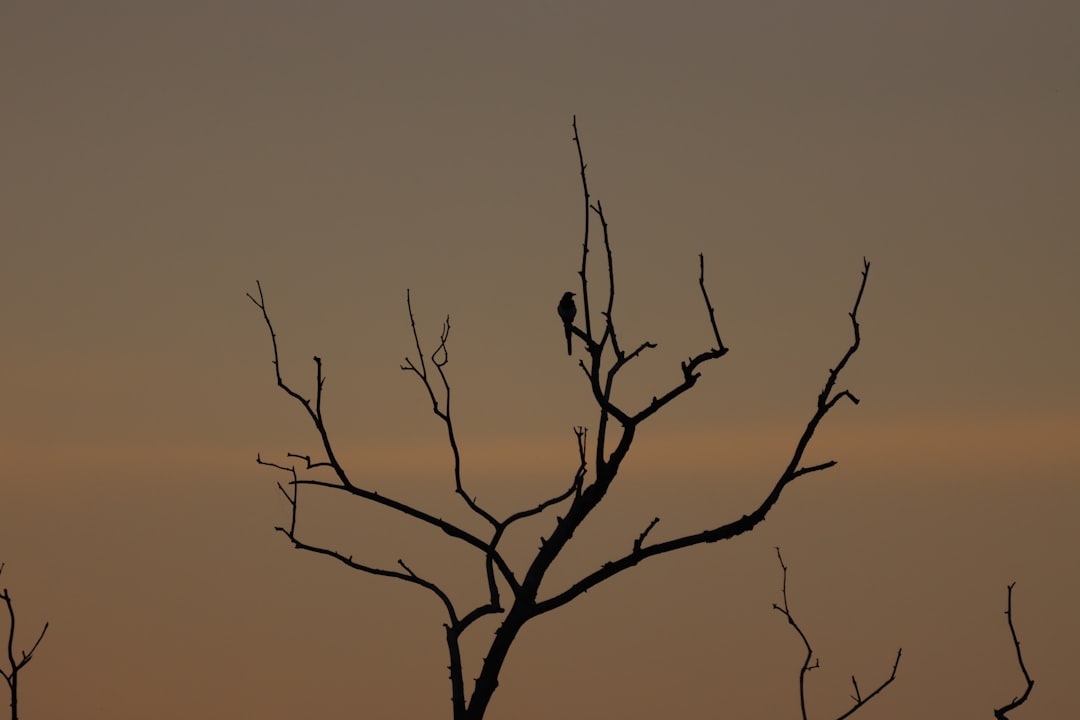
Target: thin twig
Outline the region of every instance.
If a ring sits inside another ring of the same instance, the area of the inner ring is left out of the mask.
[[[1034,681],[1030,676],[1023,660],[1019,640],[1013,623],[1012,612],[1012,591],[1016,582],[1007,585],[1007,606],[1006,613],[1008,625],[1015,649],[1017,660],[1027,685],[1024,692],[1020,697],[1014,697],[1013,701],[993,711],[997,720],[1008,720],[1007,713],[1017,708],[1026,702],[1034,686]]]

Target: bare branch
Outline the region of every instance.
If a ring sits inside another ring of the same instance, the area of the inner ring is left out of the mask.
[[[604,333],[595,350],[600,353],[609,336],[612,341],[612,348],[617,361],[623,359],[623,354],[617,343],[613,318],[613,310],[615,291],[615,279],[608,224],[604,215],[601,202],[597,201],[592,208],[600,220],[608,274],[608,301],[606,310],[603,314],[605,318],[605,328]]]
[[[670,402],[694,386],[700,375],[697,371],[698,367],[706,362],[723,357],[729,350],[723,345],[715,319],[715,311],[710,300],[705,286],[704,275],[704,259],[703,254],[699,254],[699,283],[709,316],[710,323],[717,346],[690,358],[681,364],[681,369],[683,376],[683,381],[660,397],[653,397],[651,403],[633,416],[632,420],[635,424],[643,421],[657,412]],[[639,348],[635,353],[625,359],[629,360],[643,348]]]
[[[539,603],[538,612],[548,612],[564,605],[591,588],[617,574],[635,566],[646,559],[694,545],[724,541],[753,530],[763,520],[778,501],[785,488],[797,478],[833,467],[837,461],[831,461],[811,466],[801,466],[802,459],[819,425],[842,395],[829,399],[841,371],[860,345],[857,311],[867,282],[869,264],[865,260],[858,294],[851,315],[853,326],[853,339],[837,366],[829,372],[824,389],[819,395],[816,409],[798,440],[789,464],[777,480],[771,491],[751,513],[712,529],[648,545],[642,545],[623,557],[606,563],[565,590]],[[632,441],[640,413],[626,426],[620,451],[612,454],[612,459],[617,462],[625,453]],[[664,405],[671,397],[666,396],[650,405]],[[681,386],[671,392],[677,393],[689,388]]]
[[[860,708],[876,696],[890,684],[895,680],[898,667],[902,654],[902,648],[899,648],[891,672],[890,676],[871,693],[864,698],[859,696],[857,683],[852,675],[852,680],[856,693],[856,702],[854,706],[842,715],[838,716],[837,720],[844,720],[852,715]]]
[[[309,455],[298,454],[289,452],[286,457],[301,459],[305,461],[305,469],[312,469],[320,467],[333,467],[333,463],[322,461],[313,462]]]
[[[402,369],[416,374],[422,383],[432,404],[433,412],[445,425],[448,442],[452,451],[455,491],[465,502],[470,509],[494,527],[498,527],[499,523],[494,516],[484,509],[464,489],[462,480],[461,455],[456,438],[451,411],[451,388],[444,370],[449,361],[447,343],[450,331],[450,318],[447,316],[440,334],[440,342],[431,356],[431,360],[440,378],[443,398],[442,407],[428,375],[411,303],[411,292],[407,291],[407,306],[411,328],[419,360],[419,368],[407,357]]]
[[[706,306],[709,316],[710,322],[717,344],[716,352],[726,353],[727,351],[721,339],[715,318],[715,311],[710,301],[706,288],[704,278],[704,257],[703,253],[699,253],[699,284]]]
[[[785,616],[788,622],[795,630],[802,641],[806,651],[805,657],[799,672],[799,695],[802,720],[807,720],[807,716],[805,696],[805,677],[810,670],[820,667],[819,661],[815,660],[812,666],[813,651],[808,639],[791,614],[789,608],[787,593],[787,567],[783,561],[780,548],[776,546],[777,557],[782,569],[783,576],[782,581],[782,592],[783,606],[773,603],[773,607]]]
[[[405,572],[376,567],[355,561],[352,556],[332,549],[311,545],[299,539],[296,532],[296,527],[298,500],[298,489],[301,484],[318,484],[308,481],[296,480],[295,468],[280,468],[291,473],[295,479],[290,484],[294,488],[291,496],[279,482],[278,487],[285,496],[291,507],[290,525],[287,529],[281,526],[275,527],[276,531],[283,533],[293,544],[298,549],[331,557],[355,570],[378,576],[391,577],[423,587],[437,596],[444,606],[448,615],[448,626],[455,627],[461,624],[453,604],[447,593],[434,583],[420,577],[399,558],[398,563]],[[482,615],[501,611],[498,607],[487,605],[471,611],[470,623]],[[340,486],[328,486],[336,489]]]
[[[332,467],[342,484],[352,488],[352,484],[335,457],[328,433],[322,416],[321,399],[324,382],[321,359],[317,355],[313,358],[316,365],[316,378],[317,396],[315,408],[308,399],[303,397],[284,381],[280,367],[280,357],[276,333],[270,319],[261,284],[257,280],[258,300],[248,292],[247,296],[260,310],[271,337],[273,353],[273,362],[277,386],[301,404],[312,421],[319,433],[323,448],[328,458],[328,464]]]
[[[653,528],[660,522],[660,518],[655,516],[642,533],[638,537],[635,541],[633,546],[635,551],[640,551],[641,546],[644,541]]]
[[[589,241],[591,205],[586,172],[586,166],[576,123],[576,115],[572,119],[573,138],[578,154],[580,174],[584,199],[584,233],[582,247],[582,263],[579,274],[582,285],[582,300],[585,325],[584,338],[587,343],[591,341],[592,335],[591,317],[588,290],[587,263],[589,248]]]
[[[293,484],[309,484],[342,491],[396,511],[437,528],[449,536],[465,542],[480,550],[491,559],[502,575],[512,587],[516,587],[517,582],[505,560],[499,555],[492,544],[481,539],[454,524],[382,494],[359,487],[352,483],[334,453],[322,415],[321,400],[314,406],[285,383],[280,372],[279,354],[275,331],[269,316],[261,286],[258,282],[259,296],[257,300],[249,293],[248,297],[261,311],[272,340],[275,371],[278,386],[303,405],[320,435],[328,460],[324,462],[311,462],[310,456],[292,453],[288,456],[304,459],[309,468],[326,466],[331,468],[341,483],[337,484],[314,481],[298,481],[295,477],[295,469],[257,458],[259,464],[294,473]],[[445,363],[445,344],[449,331],[447,322],[441,336],[441,343],[435,354],[442,350],[444,357],[433,359],[437,366]],[[323,382],[321,358],[315,357],[320,399]],[[426,365],[421,356],[421,368],[414,371],[421,376],[433,397],[433,393],[427,380]],[[436,402],[435,412],[438,416],[440,411]],[[294,504],[293,513],[297,510]],[[410,320],[412,315],[410,304]]]
[[[6,647],[8,663],[7,668],[0,668],[0,674],[9,686],[11,714],[12,720],[18,720],[18,674],[32,660],[33,656],[48,630],[49,622],[45,623],[38,637],[29,650],[21,650],[17,658],[14,646],[14,641],[16,630],[16,619],[12,597],[6,587],[0,594],[0,599],[6,604],[9,620],[9,627]],[[6,565],[0,562],[0,575]]]
[[[807,637],[799,626],[790,612],[787,593],[787,567],[784,563],[779,546],[776,549],[778,560],[783,572],[782,589],[783,607],[774,603],[773,607],[786,617],[787,621],[795,629],[807,651],[799,673],[799,693],[801,713],[803,720],[807,720],[807,715],[805,695],[805,679],[810,670],[820,667],[819,659],[813,659],[813,650]],[[852,715],[894,681],[902,653],[901,648],[897,654],[890,676],[865,698],[861,695],[855,675],[851,677],[854,690],[854,705],[836,720],[844,720]]]
[[[1014,644],[1017,660],[1027,685],[1024,692],[1020,697],[1014,697],[1013,701],[993,711],[997,720],[1008,720],[1007,713],[1017,708],[1026,702],[1034,686],[1034,680],[1030,677],[1022,657],[1020,645],[1013,622],[1012,613],[1012,591],[1016,582],[1007,585],[1008,595],[1006,615],[1011,636]]]

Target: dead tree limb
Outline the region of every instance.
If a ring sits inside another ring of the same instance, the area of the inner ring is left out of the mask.
[[[4,669],[0,668],[0,673],[8,684],[10,695],[11,720],[18,720],[18,674],[32,659],[49,626],[47,621],[29,651],[21,650],[17,659],[14,647],[14,642],[16,627],[16,618],[12,599],[8,589],[4,588],[0,594],[0,598],[6,605],[9,618],[9,627],[7,639],[7,653],[8,667]],[[0,575],[4,568],[4,564],[0,562]]]
[[[779,546],[776,547],[777,557],[783,573],[782,586],[782,606],[774,603],[772,607],[783,615],[799,636],[806,651],[805,657],[799,671],[799,695],[802,720],[808,720],[805,692],[805,682],[807,674],[812,670],[820,667],[820,661],[815,656],[809,640],[794,618],[789,607],[787,589],[787,567],[784,563]],[[897,653],[890,676],[868,695],[863,698],[855,676],[851,677],[854,693],[851,697],[855,704],[836,719],[843,720],[851,716],[895,680],[902,653],[901,647]]]
[[[1026,682],[1025,692],[1020,697],[1014,697],[1010,703],[994,710],[996,720],[1008,720],[1007,713],[1017,708],[1027,701],[1034,686],[1034,681],[1029,674],[1022,657],[1020,644],[1014,626],[1012,614],[1012,592],[1016,582],[1007,585],[1007,608],[1005,613],[1016,654],[1017,661]]]
[[[320,456],[287,452],[287,462],[256,461],[289,475],[280,487],[290,506],[290,525],[276,528],[298,549],[327,556],[352,569],[409,583],[431,592],[445,609],[454,720],[482,720],[497,686],[507,655],[522,628],[532,619],[567,604],[590,589],[649,558],[688,547],[730,539],[756,528],[778,501],[783,490],[795,479],[833,467],[835,461],[807,465],[803,459],[818,426],[842,399],[859,402],[849,390],[837,388],[841,373],[860,346],[858,314],[870,267],[864,258],[861,282],[850,316],[853,338],[834,368],[830,369],[807,426],[797,440],[788,465],[753,510],[705,531],[654,541],[650,540],[661,519],[653,518],[636,537],[627,537],[628,553],[603,564],[563,589],[544,587],[546,574],[574,535],[610,490],[642,424],[696,385],[705,364],[728,354],[706,286],[704,255],[698,257],[698,280],[707,318],[705,348],[682,360],[672,382],[641,407],[627,407],[620,398],[618,378],[622,370],[656,344],[647,340],[625,345],[615,325],[615,275],[610,229],[601,203],[591,201],[582,146],[574,119],[573,140],[578,154],[585,218],[580,272],[582,314],[578,317],[569,292],[571,307],[559,311],[567,337],[581,340],[586,354],[578,361],[597,409],[591,447],[585,427],[575,427],[578,462],[560,491],[525,508],[500,518],[467,490],[464,475],[464,458],[453,423],[451,383],[448,376],[450,320],[447,316],[432,352],[426,352],[417,330],[410,291],[406,300],[416,357],[406,357],[400,369],[418,378],[435,417],[443,425],[452,455],[454,492],[462,499],[478,529],[457,524],[354,482],[335,454],[321,406],[325,381],[322,360],[315,356],[314,401],[283,380],[277,337],[260,283],[250,300],[259,308],[270,336],[277,386],[302,407],[316,429]],[[298,494],[301,487],[337,492],[380,506],[437,529],[476,552],[486,571],[486,601],[469,609],[458,608],[446,590],[415,572],[401,560],[393,567],[381,567],[356,560],[348,553],[307,543],[298,530]],[[533,557],[513,568],[499,545],[513,525],[519,521],[558,508]],[[477,619],[497,613],[501,617],[468,698],[459,638]],[[593,218],[599,223],[608,283],[607,297],[596,303],[590,298],[589,259]],[[300,471],[331,476],[300,477]]]

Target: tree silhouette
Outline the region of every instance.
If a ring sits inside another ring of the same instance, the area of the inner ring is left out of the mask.
[[[705,284],[704,255],[698,255],[698,282],[706,311],[711,346],[681,362],[678,380],[640,407],[628,407],[615,392],[621,371],[655,344],[644,340],[628,351],[617,335],[615,317],[615,274],[608,225],[600,202],[592,203],[575,117],[573,139],[578,155],[585,218],[580,271],[580,314],[558,313],[565,331],[580,339],[585,350],[579,364],[596,407],[595,432],[590,446],[587,428],[575,427],[578,459],[576,471],[563,491],[546,500],[503,517],[495,515],[466,491],[451,409],[451,386],[447,373],[450,324],[448,316],[433,350],[426,356],[418,334],[409,292],[406,298],[417,359],[407,357],[401,369],[416,376],[427,393],[434,414],[443,425],[453,458],[455,491],[475,517],[480,530],[469,529],[429,513],[420,508],[355,483],[336,455],[322,410],[324,379],[322,358],[315,356],[315,398],[305,397],[282,377],[277,337],[260,283],[250,299],[260,310],[270,335],[277,386],[302,407],[320,437],[321,457],[289,452],[282,463],[257,458],[258,463],[288,473],[288,482],[278,485],[292,509],[288,527],[277,527],[297,549],[328,556],[354,570],[395,579],[421,587],[436,597],[446,611],[445,637],[449,658],[453,720],[481,720],[487,711],[508,654],[523,627],[533,619],[564,606],[592,588],[649,559],[696,545],[728,540],[754,529],[778,502],[784,490],[796,479],[831,468],[836,460],[806,466],[803,458],[821,422],[843,399],[858,404],[857,396],[837,386],[842,372],[861,345],[858,313],[871,265],[864,260],[858,291],[850,313],[853,338],[827,376],[806,426],[795,442],[789,462],[755,508],[706,530],[650,542],[650,535],[661,520],[655,518],[633,539],[627,538],[628,552],[601,564],[566,587],[545,588],[545,575],[576,532],[606,496],[643,424],[696,385],[704,365],[727,354]],[[300,487],[338,493],[400,513],[418,523],[427,525],[474,549],[486,573],[486,601],[471,608],[460,608],[443,587],[413,571],[402,559],[394,566],[371,565],[339,550],[306,542],[297,531]],[[531,559],[521,567],[513,567],[499,545],[513,525],[551,510],[554,519]],[[467,692],[460,639],[478,620],[490,615],[501,615],[474,683]],[[609,288],[595,311],[590,290],[589,257],[593,242],[594,218],[599,223]],[[309,478],[300,472],[317,471]]]
[[[0,668],[0,673],[4,678],[9,686],[10,696],[11,720],[18,720],[18,672],[31,661],[33,655],[50,625],[46,622],[39,636],[29,651],[20,651],[21,658],[17,659],[15,653],[14,644],[16,621],[12,598],[6,587],[0,594],[0,598],[6,605],[9,618],[9,626],[7,640],[7,654],[8,666],[6,670]],[[0,575],[6,565],[0,562]]]

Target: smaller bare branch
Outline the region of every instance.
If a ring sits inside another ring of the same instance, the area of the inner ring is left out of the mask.
[[[17,659],[14,647],[14,641],[16,630],[16,619],[12,597],[6,587],[0,594],[0,598],[6,605],[9,618],[9,624],[7,642],[7,651],[8,665],[7,669],[0,668],[0,674],[5,680],[9,687],[10,695],[10,703],[12,718],[18,718],[18,674],[32,659],[48,629],[49,623],[45,623],[38,637],[29,650],[21,650]],[[0,574],[6,566],[0,562]]]
[[[618,342],[614,324],[609,313],[605,311],[601,313],[605,320],[605,334],[598,343],[587,341],[587,345],[590,349],[594,348],[599,351],[603,345],[610,336],[612,344],[612,349],[616,359],[616,364],[622,363],[625,359],[625,355]]]
[[[314,485],[330,489],[347,490],[341,486],[313,480],[300,480],[297,476],[295,467],[288,467],[261,460],[258,463],[290,473],[293,479],[287,483],[294,489],[291,495],[281,483],[276,484],[290,505],[290,524],[287,529],[278,525],[275,530],[284,534],[293,544],[295,548],[330,556],[354,569],[371,574],[401,579],[422,586],[435,594],[447,609],[449,620],[449,627],[457,628],[458,633],[477,619],[487,614],[501,612],[498,602],[497,591],[491,603],[474,609],[462,620],[458,620],[456,612],[448,595],[434,583],[419,577],[399,558],[398,563],[407,573],[404,574],[358,563],[353,558],[337,551],[310,545],[298,539],[296,531],[298,508],[298,490],[301,485]],[[508,573],[509,569],[499,556],[494,554],[494,544],[489,549],[487,560],[488,566],[489,581],[494,587],[494,569],[497,564],[501,572]],[[512,586],[517,587],[513,577],[509,575]]]
[[[640,344],[637,348],[627,355],[619,360],[617,364],[620,366],[625,365],[638,356],[646,349],[655,349],[658,345],[652,342],[646,341]]]
[[[715,311],[710,301],[706,288],[704,278],[704,258],[703,253],[699,253],[699,284],[706,306],[711,324],[717,344],[718,351],[726,352],[727,350],[721,340],[715,317]]]
[[[501,535],[511,524],[525,518],[538,515],[548,508],[565,500],[572,495],[580,496],[587,470],[586,447],[587,429],[583,427],[575,427],[574,432],[577,444],[579,457],[579,463],[571,484],[566,490],[559,494],[543,501],[531,508],[512,514],[501,523],[497,537]],[[496,541],[492,540],[493,547]]]
[[[437,596],[447,610],[450,624],[455,626],[458,621],[456,613],[448,595],[433,583],[417,576],[399,559],[398,564],[406,571],[404,572],[368,565],[354,560],[352,556],[333,549],[312,545],[300,540],[292,528],[288,529],[277,527],[275,529],[285,535],[292,543],[295,548],[317,554],[326,555],[355,570],[373,575],[394,578],[425,588]]]
[[[827,403],[827,407],[830,408],[840,401],[841,399],[846,398],[850,400],[853,404],[858,405],[860,401],[857,397],[848,390],[843,390],[838,393]]]
[[[809,671],[820,667],[820,660],[813,658],[813,651],[808,639],[795,620],[789,610],[787,591],[787,567],[784,563],[779,547],[776,547],[776,553],[783,572],[782,591],[783,607],[774,603],[773,607],[786,617],[790,625],[794,628],[801,639],[806,650],[806,654],[799,675],[799,686],[800,704],[803,720],[807,719],[805,696],[805,678]],[[852,715],[895,680],[896,675],[902,652],[902,647],[897,654],[890,677],[878,686],[875,690],[863,698],[855,676],[851,677],[854,690],[852,698],[854,705],[836,720],[844,720]]]
[[[632,417],[632,423],[640,423],[695,385],[700,376],[698,368],[705,363],[725,356],[730,351],[722,342],[715,318],[715,312],[705,288],[703,255],[699,253],[699,283],[706,306],[717,346],[689,358],[680,365],[684,380],[660,397],[654,396],[649,404]],[[646,343],[631,355],[632,357],[651,344]]]
[[[279,481],[277,484],[277,486],[282,493],[291,504],[295,502],[292,496],[291,497]]]
[[[645,529],[634,542],[633,546],[634,552],[640,552],[643,543],[647,536],[660,520],[660,517],[654,517]]]
[[[261,458],[261,454],[258,454],[256,460],[257,464],[282,470],[292,472],[295,468],[291,466],[285,466],[269,461],[264,460]]]
[[[605,319],[605,331],[604,335],[596,346],[599,351],[610,335],[615,361],[608,373],[609,378],[614,376],[622,367],[638,356],[646,349],[653,349],[657,347],[655,343],[647,341],[643,342],[634,350],[628,354],[623,351],[618,342],[613,316],[613,306],[615,290],[615,284],[612,255],[608,225],[602,209],[602,204],[598,201],[592,208],[599,218],[601,223],[606,254],[609,278],[609,296],[607,310],[602,313]]]
[[[832,467],[836,465],[837,461],[834,460],[812,466],[802,467],[792,473],[792,479],[808,474],[824,470]]]
[[[261,283],[257,280],[258,300],[251,293],[246,293],[247,297],[260,309],[272,340],[273,362],[277,384],[280,388],[304,406],[312,420],[317,421],[317,416],[308,399],[299,394],[283,381],[280,366],[280,358],[276,334],[268,313],[267,305],[261,287]]]
[[[407,307],[413,336],[416,349],[420,364],[419,368],[415,367],[412,360],[406,356],[406,366],[401,367],[404,370],[412,370],[422,377],[426,377],[426,367],[422,347],[419,340],[413,311],[411,305],[411,289],[407,289]]]
[[[290,526],[287,533],[290,537],[295,534],[298,508],[298,489],[300,485],[304,483],[298,479],[295,466],[284,466],[269,462],[263,461],[260,457],[257,463],[280,470],[291,474],[292,480],[286,483],[292,487],[292,493],[291,495],[281,483],[277,483],[278,488],[290,505]],[[285,531],[281,528],[275,528],[283,532]]]
[[[538,515],[548,508],[565,500],[574,494],[580,494],[583,478],[585,473],[584,456],[582,458],[571,484],[567,489],[556,495],[542,501],[535,506],[512,514],[500,523],[501,531],[505,531],[508,526],[522,519]],[[579,441],[579,452],[584,452]]]
[[[449,626],[455,626],[458,622],[455,611],[448,594],[433,582],[424,579],[420,577],[410,568],[406,565],[402,559],[398,559],[397,564],[405,570],[408,576],[414,583],[424,587],[436,595],[443,603],[447,610],[450,621]]]
[[[857,700],[855,705],[845,713],[837,718],[837,720],[844,720],[854,714],[859,708],[863,706],[877,695],[895,680],[898,667],[902,654],[902,648],[900,648],[895,659],[890,676],[869,695],[863,698]],[[856,694],[858,697],[858,688],[854,676],[851,677],[856,689]]]
[[[610,336],[612,342],[612,349],[617,359],[621,358],[623,354],[617,343],[612,315],[615,291],[615,280],[608,224],[602,208],[601,202],[597,201],[591,208],[598,218],[601,224],[602,237],[605,250],[609,284],[608,289],[608,300],[606,310],[602,313],[605,318],[605,329],[601,338],[595,345],[596,352],[600,352]]]
[[[574,481],[577,496],[580,497],[587,471],[587,462],[586,458],[587,444],[587,428],[583,426],[574,427],[574,432],[576,437],[579,457],[579,464]]]
[[[475,608],[464,616],[458,623],[456,627],[459,633],[465,629],[474,622],[482,617],[492,614],[500,614],[505,611],[498,603],[490,603]]]
[[[590,353],[592,349],[592,330],[590,306],[588,289],[587,264],[589,249],[589,239],[591,223],[591,202],[587,179],[586,168],[580,139],[577,128],[575,115],[572,121],[573,133],[573,140],[577,149],[584,202],[584,233],[582,245],[582,261],[579,273],[582,286],[581,298],[583,306],[584,323],[585,327],[584,334]]]
[[[864,256],[864,267],[862,273],[862,280],[852,310],[849,314],[852,323],[853,341],[835,368],[831,370],[825,386],[819,397],[819,407],[827,411],[843,397],[848,397],[854,404],[858,404],[858,399],[847,390],[842,391],[830,400],[830,395],[841,373],[851,358],[857,351],[861,343],[860,326],[857,317],[858,312],[867,283],[870,264]]]
[[[808,672],[820,666],[819,661],[813,659],[813,651],[809,641],[805,634],[799,626],[790,612],[787,594],[787,573],[788,569],[783,560],[780,548],[775,547],[779,563],[782,569],[782,595],[783,603],[782,607],[774,603],[772,607],[785,616],[788,622],[795,630],[802,641],[806,651],[805,657],[799,672],[799,695],[802,720],[807,720],[807,716],[805,696],[805,677]]]
[[[321,404],[325,378],[323,374],[321,358],[315,355],[313,359],[316,365],[316,402],[314,408],[309,398],[305,398],[284,381],[280,369],[280,357],[275,330],[269,316],[261,285],[257,280],[258,300],[248,292],[247,296],[260,310],[271,337],[276,381],[279,388],[302,405],[319,434],[322,445],[327,457],[326,465],[332,468],[342,484],[347,487],[353,487],[345,471],[336,458],[322,413]]]
[[[417,331],[414,312],[411,303],[411,292],[407,290],[407,307],[414,340],[418,355],[418,365],[407,357],[400,369],[416,374],[425,388],[432,406],[432,411],[444,424],[453,459],[453,471],[455,491],[472,511],[494,527],[498,527],[499,523],[493,515],[479,505],[475,497],[469,495],[464,488],[462,478],[462,461],[460,449],[457,443],[451,411],[451,387],[444,369],[449,361],[447,343],[451,328],[449,314],[445,319],[440,334],[439,344],[431,354],[430,359],[435,368],[442,386],[441,391],[441,401],[432,384]]]
[[[1013,622],[1012,613],[1012,591],[1016,583],[1014,582],[1007,586],[1008,595],[1006,615],[1011,636],[1014,644],[1017,660],[1027,685],[1024,692],[1020,697],[1014,697],[1013,701],[993,711],[997,720],[1008,720],[1007,713],[1022,705],[1028,698],[1034,686],[1034,680],[1030,677],[1022,657],[1020,645]]]
[[[312,462],[312,461],[309,455],[298,454],[289,452],[285,456],[300,459],[305,461],[306,467],[305,469],[312,469],[322,467],[328,467],[333,468],[333,464],[329,462],[323,461]]]

